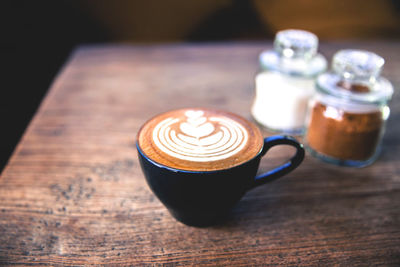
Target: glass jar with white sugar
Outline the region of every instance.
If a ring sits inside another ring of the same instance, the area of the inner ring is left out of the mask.
[[[273,50],[265,51],[260,54],[260,63],[263,71],[256,76],[255,83],[256,96],[251,111],[253,116],[258,123],[270,130],[276,132],[292,134],[302,134],[304,130],[305,119],[308,102],[315,92],[314,83],[316,76],[325,71],[327,64],[326,60],[322,55],[317,53],[318,45],[318,37],[312,33],[301,30],[285,30],[277,33],[275,38]]]

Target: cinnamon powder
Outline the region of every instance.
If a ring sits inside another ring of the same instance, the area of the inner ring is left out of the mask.
[[[307,134],[308,145],[314,150],[322,154],[342,160],[356,160],[363,161],[372,157],[378,144],[384,120],[380,111],[375,111],[368,113],[352,113],[327,106],[321,103],[317,102],[311,112],[310,122]]]
[[[365,85],[359,84],[353,84],[349,82],[341,81],[340,80],[337,84],[337,86],[350,91],[352,92],[361,93],[367,93],[371,91],[369,87]]]

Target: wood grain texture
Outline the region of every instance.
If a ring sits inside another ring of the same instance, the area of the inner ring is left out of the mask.
[[[363,169],[341,168],[322,163],[308,156],[300,167],[284,178],[248,192],[233,210],[229,221],[222,225],[208,228],[195,228],[186,226],[174,220],[147,187],[136,157],[135,137],[141,125],[155,114],[182,107],[199,106],[223,109],[250,119],[250,107],[254,94],[254,77],[257,71],[257,55],[271,45],[249,44],[139,46],[100,46],[82,47],[76,50],[55,81],[2,174],[0,180],[0,265],[99,265],[103,264],[144,266],[149,265],[238,266],[261,265],[360,266],[371,265],[398,266],[400,261],[400,97],[397,90],[393,99],[381,156],[375,164]],[[336,50],[344,48],[359,48],[373,51],[388,59],[383,74],[393,82],[396,90],[400,87],[400,43],[360,43],[322,43],[321,51],[330,57]],[[272,149],[262,162],[260,171],[264,171],[283,161],[292,151],[284,147]]]

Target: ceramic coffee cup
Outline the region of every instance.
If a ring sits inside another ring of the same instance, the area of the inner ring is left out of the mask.
[[[142,126],[137,137],[137,147],[139,160],[147,182],[152,191],[176,219],[188,225],[199,226],[206,226],[214,224],[223,219],[235,203],[249,190],[255,187],[274,180],[290,172],[300,165],[304,157],[304,147],[293,138],[288,136],[275,136],[263,138],[260,131],[254,124],[239,116],[231,113],[212,109],[197,108],[175,110],[161,114],[151,119]],[[277,145],[289,145],[295,147],[296,151],[294,156],[286,163],[266,173],[256,176],[261,157],[265,155],[270,148]]]

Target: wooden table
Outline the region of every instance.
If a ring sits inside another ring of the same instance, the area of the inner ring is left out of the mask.
[[[296,171],[277,181],[250,191],[233,210],[230,218],[225,224],[207,228],[188,227],[174,220],[146,185],[136,156],[135,139],[139,127],[153,115],[171,109],[183,107],[215,107],[234,112],[251,119],[249,112],[254,93],[254,77],[258,69],[257,56],[263,50],[271,47],[269,43],[132,46],[90,46],[77,49],[59,74],[3,172],[0,179],[0,265],[26,264],[71,265],[111,264],[116,265],[226,265],[239,266],[276,264],[289,265],[339,265],[346,266],[369,265],[400,266],[400,95],[396,93],[393,100],[381,157],[373,166],[361,169],[341,168],[323,163],[307,155],[305,161]],[[398,89],[400,85],[400,42],[356,43],[323,43],[320,50],[329,57],[340,48],[361,48],[375,51],[388,60],[383,74],[391,80]],[[271,151],[269,160],[262,160],[261,170],[265,170],[282,161],[291,152],[282,148]]]

